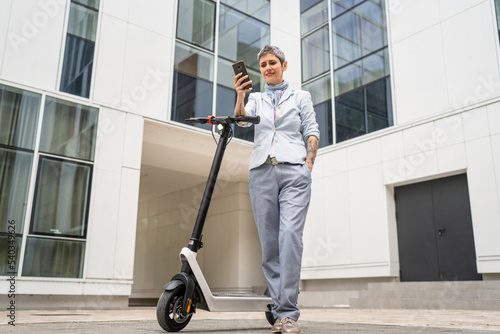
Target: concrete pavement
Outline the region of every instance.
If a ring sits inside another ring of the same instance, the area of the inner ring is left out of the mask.
[[[489,333],[500,333],[500,311],[417,310],[364,310],[342,309],[303,309],[299,323],[303,333]],[[153,306],[120,310],[19,310],[16,315],[15,327],[6,324],[5,318],[1,321],[0,332],[27,333],[165,333],[156,322],[156,310]],[[199,309],[182,333],[270,333],[268,324],[263,313],[221,312],[207,312]]]

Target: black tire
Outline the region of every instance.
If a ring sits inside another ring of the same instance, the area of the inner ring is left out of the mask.
[[[270,304],[266,307],[268,307],[268,311],[265,311],[265,315],[267,320],[269,323],[269,324],[274,325],[276,319],[273,314],[271,310],[272,310],[273,305]]]
[[[182,315],[180,311],[184,297],[185,285],[181,285],[170,291],[164,291],[158,301],[157,308],[157,320],[159,324],[165,331],[172,332],[177,332],[185,328],[191,319],[192,313],[186,316]]]

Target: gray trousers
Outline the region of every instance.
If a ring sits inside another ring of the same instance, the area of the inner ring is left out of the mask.
[[[277,318],[281,319],[288,317],[297,321],[300,315],[300,311],[297,307],[300,279],[301,264],[303,249],[303,232],[311,194],[311,173],[306,164],[282,164],[276,165],[264,164],[251,170],[249,176],[249,190],[254,214],[262,249],[262,268],[268,283],[268,288],[274,304],[273,314]]]

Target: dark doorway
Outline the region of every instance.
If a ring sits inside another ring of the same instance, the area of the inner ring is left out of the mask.
[[[477,273],[476,259],[472,226],[468,187],[466,174],[453,176],[399,187],[395,188],[396,213],[400,268],[400,281],[442,281],[465,280],[482,280],[482,275]]]

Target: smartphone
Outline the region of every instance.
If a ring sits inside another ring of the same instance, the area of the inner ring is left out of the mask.
[[[244,76],[248,75],[248,73],[245,65],[243,61],[238,61],[232,65],[235,75],[239,73],[242,73],[242,76]],[[253,87],[252,86],[251,82],[249,85],[245,86],[245,89]],[[249,77],[242,82],[243,83],[250,81]]]

